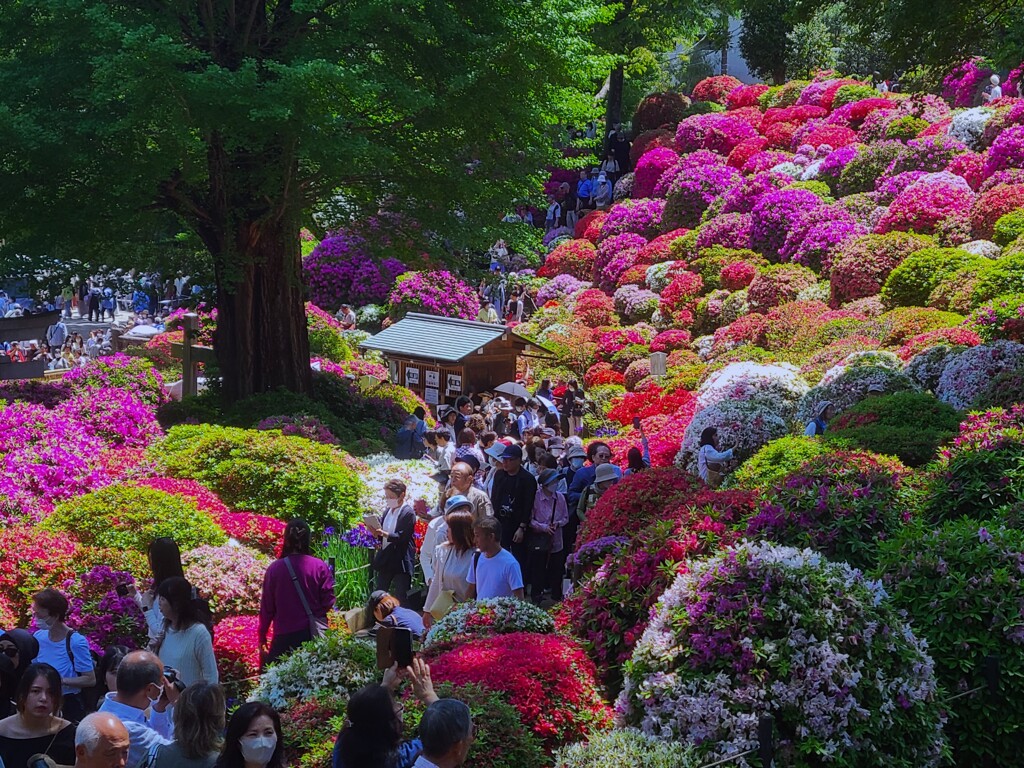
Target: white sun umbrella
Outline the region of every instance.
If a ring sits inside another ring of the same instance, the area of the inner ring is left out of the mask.
[[[523,385],[516,382],[508,381],[496,387],[494,391],[505,394],[512,398],[522,397],[527,399],[531,397],[527,388]]]
[[[553,414],[558,415],[558,411],[556,405],[550,400],[535,394],[535,399],[537,400],[546,408],[548,412]]]

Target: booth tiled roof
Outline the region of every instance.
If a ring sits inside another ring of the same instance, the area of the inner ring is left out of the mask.
[[[410,313],[401,320],[363,342],[362,347],[386,353],[436,360],[442,362],[456,362],[472,354],[489,343],[507,334],[514,336],[525,345],[531,342],[518,336],[502,325],[416,313]]]

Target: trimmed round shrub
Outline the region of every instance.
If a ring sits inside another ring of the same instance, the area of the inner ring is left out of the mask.
[[[890,273],[911,254],[931,244],[930,239],[909,233],[896,232],[883,235],[867,235],[851,238],[843,243],[828,269],[833,306],[878,294]]]
[[[993,238],[994,242],[1001,246],[1007,246],[1019,237],[1024,234],[1024,210],[1018,209],[1005,214],[998,219],[994,226]]]
[[[984,260],[978,267],[976,276],[971,283],[970,300],[973,307],[1000,296],[1018,291],[1024,286],[1024,253],[1012,253],[995,260]]]
[[[778,264],[760,268],[747,289],[747,297],[751,311],[763,313],[781,304],[796,300],[801,291],[817,283],[817,276],[808,268],[798,264]]]
[[[868,389],[872,387],[881,387],[884,394],[916,390],[915,382],[902,370],[902,362],[891,353],[875,352],[865,352],[859,364],[843,364],[827,371],[821,382],[806,394],[798,408],[798,416],[803,424],[811,419],[818,404],[825,401],[830,401],[837,416],[844,412],[867,397]],[[889,362],[894,357],[896,362]]]
[[[685,116],[685,109],[690,105],[690,99],[678,93],[670,91],[652,93],[644,97],[638,105],[632,119],[632,126],[633,136],[665,126],[673,127]]]
[[[972,232],[975,238],[992,240],[996,223],[1003,215],[1024,207],[1024,184],[999,184],[978,195],[971,212]]]
[[[511,598],[493,598],[467,603],[454,608],[442,619],[433,625],[424,643],[424,648],[430,648],[433,652],[476,639],[517,632],[528,632],[536,634],[546,634],[555,631],[554,623],[547,613],[530,603]]]
[[[880,397],[871,397],[855,405],[829,423],[825,439],[871,451],[895,456],[906,466],[918,467],[932,460],[938,448],[954,438],[961,418],[956,410],[929,394],[907,391]]]
[[[844,563],[831,563],[818,553],[763,543],[745,544],[694,565],[666,591],[649,626],[626,668],[626,685],[615,706],[623,722],[666,740],[694,746],[704,762],[737,754],[755,744],[759,716],[773,714],[779,735],[775,760],[780,765],[808,768],[824,764],[854,768],[867,764],[919,768],[942,765],[946,745],[942,733],[942,705],[931,659],[908,625],[885,600],[883,588]]]
[[[906,257],[899,265],[894,268],[886,279],[881,291],[883,301],[887,307],[908,306],[925,306],[932,292],[944,278],[961,269],[985,263],[986,259],[956,248],[933,248],[920,249]]]
[[[939,523],[965,516],[977,521],[996,519],[1016,519],[1019,528],[1019,507],[1024,489],[1024,405],[1015,405],[1008,409],[996,409],[969,415],[961,425],[959,434],[952,445],[943,450],[942,458],[933,468],[922,502],[922,510],[929,521]]]
[[[588,281],[592,279],[594,263],[597,251],[595,245],[588,240],[580,239],[574,239],[560,243],[548,254],[544,264],[538,271],[538,275],[542,277],[556,277],[562,274],[570,275],[582,281]]]
[[[732,482],[737,487],[750,490],[756,490],[768,488],[780,482],[805,463],[826,453],[830,449],[820,440],[802,435],[790,435],[772,441],[765,445],[743,464],[732,476]]]
[[[977,401],[980,394],[994,377],[1001,373],[1014,370],[1024,364],[1024,345],[1013,341],[999,340],[990,343],[966,349],[951,357],[944,365],[935,390],[936,396],[958,409],[966,409]]]
[[[809,460],[766,490],[759,512],[747,523],[746,536],[751,539],[761,539],[799,548],[810,548],[836,560],[844,561],[857,568],[864,569],[876,563],[878,541],[892,537],[908,521],[909,516],[900,500],[900,489],[906,469],[898,461],[874,454],[848,451],[835,451]]]
[[[359,236],[349,233],[338,233],[321,241],[302,262],[303,279],[308,288],[310,300],[317,305],[333,312],[338,310],[343,302],[359,306],[384,303],[398,276],[406,271],[405,265],[395,258],[375,259],[370,252],[368,244]]]
[[[976,409],[993,408],[1006,408],[1024,402],[1024,364],[1011,369],[1002,371],[995,376],[980,390],[972,404],[972,408]]]
[[[555,753],[555,768],[606,768],[612,764],[621,768],[698,768],[701,764],[691,748],[663,742],[634,729],[616,729],[609,732],[592,735],[587,742],[574,744]]]
[[[592,731],[607,729],[611,723],[611,713],[599,695],[593,663],[576,643],[562,636],[525,633],[515,633],[485,638],[463,644],[434,658],[431,662],[431,678],[437,682],[448,682],[455,686],[474,684],[501,694],[518,711],[523,724],[539,738],[546,749],[552,750]]]
[[[918,633],[927,643],[937,676],[946,691],[957,693],[986,685],[983,669],[986,656],[999,656],[998,699],[985,690],[950,700],[944,731],[950,741],[956,765],[1014,765],[1019,759],[1021,734],[1024,729],[1024,635],[1020,606],[1024,603],[1024,575],[1021,570],[1024,536],[1020,531],[964,519],[947,523],[937,530],[916,526],[890,541],[881,543],[879,573],[894,605],[909,612]]]
[[[414,271],[406,272],[398,276],[393,287],[388,295],[388,315],[395,322],[410,312],[416,312],[449,317],[475,320],[480,308],[479,300],[473,288],[448,271]]]
[[[345,454],[330,446],[298,437],[258,431],[208,425],[181,425],[171,429],[165,439],[151,450],[153,458],[160,463],[165,473],[177,477],[197,480],[212,489],[229,506],[287,520],[297,516],[307,519],[313,526],[323,528],[334,526],[347,528],[363,511],[359,502],[362,484],[357,474],[345,461]]]
[[[71,533],[83,544],[108,548],[145,552],[152,540],[162,537],[173,537],[181,549],[190,549],[203,545],[218,545],[226,542],[226,537],[209,515],[198,510],[194,502],[154,489],[128,484],[111,486],[62,502],[40,525],[44,530]]]

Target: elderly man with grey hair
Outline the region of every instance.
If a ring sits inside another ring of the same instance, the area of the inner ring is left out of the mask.
[[[421,719],[419,728],[423,751],[414,764],[412,768],[456,768],[464,764],[473,741],[473,725],[470,710],[463,702],[453,699],[439,699],[427,707]]]
[[[129,735],[125,726],[117,716],[106,712],[97,712],[86,716],[78,725],[75,736],[76,768],[126,768],[130,743]]]

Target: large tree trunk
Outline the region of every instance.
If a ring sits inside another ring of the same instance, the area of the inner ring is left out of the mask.
[[[606,119],[605,142],[616,124],[622,122],[622,109],[624,78],[624,64],[619,64],[610,72],[609,85],[606,100]]]
[[[252,395],[280,388],[308,394],[313,389],[301,272],[301,253],[296,208],[289,204],[288,179],[293,178],[297,166],[280,147],[255,154],[226,151],[220,136],[212,136],[208,151],[210,186],[208,226],[203,237],[214,258],[218,315],[215,345],[226,400],[233,403]],[[261,191],[267,191],[267,197],[259,197]]]
[[[301,258],[297,226],[282,226],[280,222],[265,220],[257,223],[245,222],[239,225],[235,234],[237,249],[235,263],[226,270],[218,265],[218,314],[215,346],[222,377],[224,395],[228,402],[235,402],[248,396],[282,387],[295,392],[310,393],[312,385],[308,337],[301,280]]]

